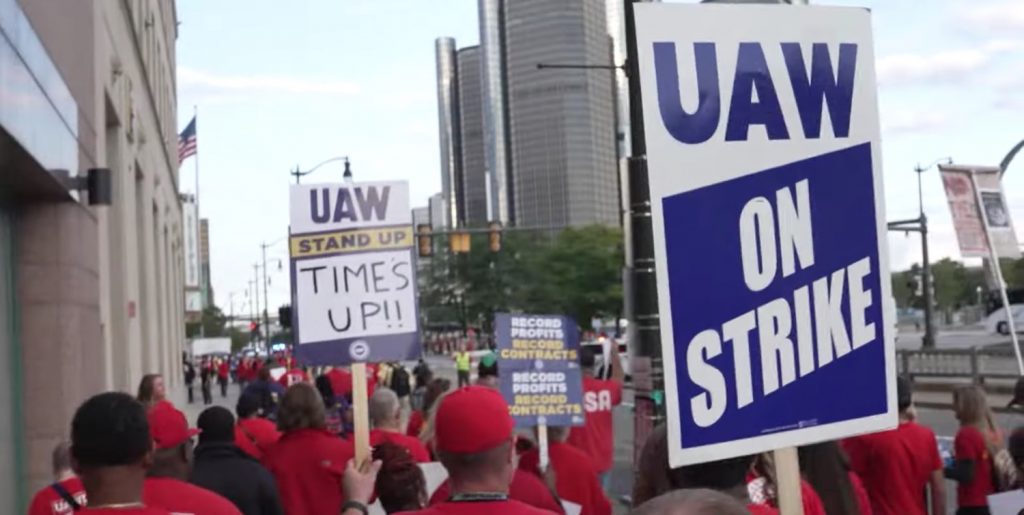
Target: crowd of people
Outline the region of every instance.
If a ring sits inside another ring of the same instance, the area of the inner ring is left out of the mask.
[[[616,351],[604,373],[595,367],[598,353],[586,347],[580,352],[586,418],[582,427],[546,427],[548,467],[541,467],[540,434],[517,430],[498,387],[499,370],[493,353],[479,358],[474,384],[454,385],[448,378],[436,377],[422,359],[410,374],[399,364],[379,364],[367,375],[370,459],[355,464],[352,375],[347,369],[305,370],[286,357],[271,363],[241,360],[235,374],[242,387],[234,413],[220,405],[205,408],[192,429],[184,414],[168,400],[163,377],[145,375],[135,396],[110,391],[90,398],[75,412],[68,441],[53,449],[54,483],[36,493],[29,515],[69,514],[350,515],[365,514],[374,501],[387,513],[454,514],[555,514],[610,515],[614,509],[607,493],[613,461],[613,409],[622,401],[623,371]],[[807,515],[921,515],[946,513],[946,480],[956,482],[957,515],[988,514],[987,495],[1023,486],[1024,428],[1007,435],[996,424],[982,388],[963,385],[953,393],[953,409],[961,426],[953,441],[952,458],[943,461],[933,431],[917,422],[909,381],[896,380],[900,421],[897,429],[799,448],[803,511]],[[666,426],[659,426],[650,434],[636,462],[631,512],[644,515],[778,514],[778,485],[771,454],[741,457],[676,468],[669,467]],[[425,463],[438,462],[448,476],[429,492]],[[286,369],[275,381],[271,365]],[[1017,396],[1024,400],[1024,381]]]

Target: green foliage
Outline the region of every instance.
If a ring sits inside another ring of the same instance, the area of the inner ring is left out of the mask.
[[[208,306],[203,311],[201,320],[203,328],[203,337],[217,337],[228,336],[226,329],[227,319],[221,310],[215,306]],[[198,337],[200,334],[200,323],[186,323],[186,338]]]
[[[590,226],[577,229],[566,229],[554,235],[547,232],[529,233],[505,231],[501,252],[493,253],[488,250],[486,235],[475,235],[472,240],[472,251],[467,254],[436,253],[420,272],[420,311],[428,329],[478,327],[486,333],[491,332],[492,315],[496,312],[560,313],[571,316],[585,327],[593,317],[609,318],[620,315],[622,303],[621,269],[623,263],[621,230],[601,226]]]

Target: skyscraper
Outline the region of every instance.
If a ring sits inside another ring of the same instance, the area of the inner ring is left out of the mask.
[[[458,200],[461,196],[459,176],[460,150],[458,143],[459,136],[458,121],[458,108],[457,65],[455,39],[443,36],[435,41],[439,130],[441,151],[442,194],[444,205],[444,217],[441,222],[444,228],[457,226],[459,209]]]
[[[483,118],[481,68],[481,53],[479,45],[458,50],[457,55],[458,70],[458,103],[461,157],[460,169],[462,198],[460,204],[460,216],[465,226],[476,227],[485,226],[489,220]]]
[[[618,225],[619,206],[615,135],[614,76],[604,69],[538,69],[538,64],[579,64],[608,63],[611,59],[611,39],[607,29],[605,0],[517,0],[505,3],[504,16],[508,111],[514,182],[516,224],[523,226],[576,226],[592,224]]]
[[[504,40],[504,0],[479,0],[478,8],[481,54],[481,79],[483,83],[483,97],[482,101],[485,145],[485,154],[488,183],[488,208],[490,221],[498,221],[506,225],[514,224],[515,218],[513,207],[514,196],[511,157],[508,150],[508,107],[505,91],[506,86]]]

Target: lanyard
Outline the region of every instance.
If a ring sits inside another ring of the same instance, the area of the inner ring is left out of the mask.
[[[503,493],[483,492],[476,492],[474,493],[463,493],[451,495],[447,502],[454,502],[452,503],[463,502],[483,502],[506,501],[508,500],[508,495]]]

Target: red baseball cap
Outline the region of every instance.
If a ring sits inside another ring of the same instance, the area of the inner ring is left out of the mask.
[[[499,392],[491,388],[479,386],[468,386],[452,392],[443,398],[437,409],[435,423],[435,443],[438,450],[445,452],[464,454],[472,454],[492,449],[511,439],[514,431],[514,422],[510,414],[508,405]]]
[[[190,429],[185,415],[169,403],[158,403],[148,413],[148,420],[151,436],[157,449],[166,449],[173,448],[183,443],[199,433],[199,429]]]

